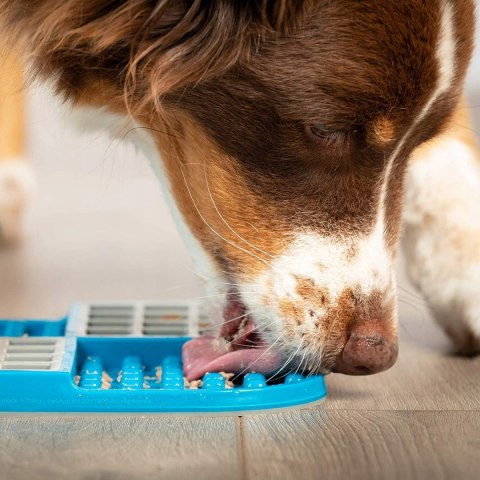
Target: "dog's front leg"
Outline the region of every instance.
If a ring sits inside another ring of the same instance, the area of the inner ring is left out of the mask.
[[[476,144],[465,101],[461,101],[446,131],[436,139],[422,146],[414,153],[409,168],[406,187],[405,227],[403,244],[407,259],[409,272],[412,280],[425,296],[436,319],[453,341],[460,352],[468,354],[480,353],[480,152]]]
[[[20,60],[14,52],[8,51],[0,42],[0,242],[12,242],[18,239],[24,207],[32,187],[32,174],[29,165],[25,162],[24,145],[24,101],[23,70]]]

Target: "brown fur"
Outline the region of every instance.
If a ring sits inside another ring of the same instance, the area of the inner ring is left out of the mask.
[[[387,146],[392,143],[395,139],[396,134],[395,129],[395,124],[390,120],[386,117],[379,117],[373,124],[370,133],[370,141],[379,145],[379,147]]]
[[[359,297],[357,293],[348,288],[344,290],[336,301],[332,303],[327,292],[323,292],[308,279],[300,279],[297,286],[297,292],[306,303],[312,307],[312,318],[315,323],[315,329],[303,328],[304,303],[291,301],[286,299],[282,301],[279,310],[285,320],[284,332],[285,338],[292,338],[303,337],[310,349],[312,357],[311,362],[315,362],[315,355],[321,352],[324,359],[322,366],[324,372],[332,368],[342,347],[351,334],[361,331],[362,337],[384,341],[388,344],[395,345],[397,341],[397,333],[396,328],[390,320],[394,315],[395,303],[393,296],[387,301],[388,296],[385,291],[375,291],[367,298]],[[326,311],[320,320],[315,320],[315,307],[320,308]]]
[[[297,281],[296,291],[300,297],[313,307],[323,308],[330,303],[330,296],[328,290],[319,288],[311,279],[306,278],[302,278]]]
[[[375,2],[339,1],[319,4],[315,2],[245,2],[157,1],[99,2],[95,0],[45,0],[33,2],[0,2],[6,23],[18,32],[28,32],[26,39],[39,75],[58,78],[57,89],[76,102],[110,105],[115,110],[130,109],[141,122],[158,131],[157,142],[168,146],[163,156],[176,159],[167,170],[188,223],[213,255],[237,270],[252,272],[266,261],[219,244],[204,220],[232,243],[242,243],[219,219],[204,188],[196,187],[194,199],[203,216],[201,220],[183,183],[206,176],[202,168],[190,167],[181,172],[181,161],[204,163],[212,194],[234,230],[267,253],[277,256],[288,242],[288,233],[298,227],[309,227],[330,235],[366,234],[375,217],[384,158],[393,150],[392,142],[369,141],[388,115],[388,132],[383,125],[383,135],[395,131],[397,137],[403,133],[430,92],[437,72],[433,56],[438,20],[434,2],[384,0],[380,9]],[[461,89],[457,87],[440,101],[434,113],[422,124],[397,163],[388,197],[388,233],[393,253],[398,236],[403,172],[408,155],[414,146],[437,132],[451,112]],[[471,4],[465,1],[456,18],[463,45],[458,77],[460,85],[471,49]],[[303,127],[318,123],[336,131],[334,138],[312,140]],[[182,143],[186,136],[195,147],[188,156]],[[256,226],[258,235],[245,225],[244,217]],[[174,140],[161,138],[166,129]]]
[[[204,131],[186,116],[172,113],[167,122],[152,127],[168,134],[158,137],[158,147],[163,153],[163,159],[172,190],[181,211],[194,234],[223,268],[236,277],[250,277],[266,266],[269,257],[258,252],[251,256],[242,249],[251,250],[237,235],[247,239],[253,244],[265,252],[280,252],[287,246],[290,229],[288,223],[277,222],[273,231],[270,227],[270,222],[275,210],[264,197],[255,194],[246,181],[244,171],[231,159],[226,158],[214,143],[210,142]],[[252,223],[260,234],[252,235]],[[230,230],[229,225],[236,230],[237,236]]]
[[[127,96],[137,109],[149,101],[155,102],[168,91],[215,77],[229,70],[241,59],[245,59],[266,37],[289,33],[301,22],[305,9],[315,2],[308,0],[293,1],[285,0],[274,1],[270,0],[235,2],[224,0],[216,2],[193,0],[161,0],[154,2],[146,0],[131,0],[126,2],[89,0],[21,0],[14,2],[3,0],[0,5],[4,23],[17,36],[25,39],[35,64],[36,72],[49,79],[53,74],[58,78],[57,89],[67,96],[75,98],[83,89],[89,79],[107,79],[122,88],[128,87]]]
[[[129,0],[125,2],[89,0],[0,0],[0,11],[6,25],[23,39],[34,60],[35,73],[57,80],[57,90],[76,103],[103,106],[120,113],[129,113],[152,132],[178,205],[191,230],[228,278],[240,281],[251,280],[288,247],[294,232],[308,230],[330,238],[351,238],[369,234],[375,221],[388,158],[432,94],[439,73],[435,56],[440,22],[440,0],[391,0],[275,1]],[[457,47],[455,84],[441,96],[405,143],[388,178],[385,237],[394,263],[402,212],[403,179],[409,155],[421,144],[443,131],[461,96],[462,84],[472,49],[474,7],[472,0],[452,0]],[[309,342],[328,341],[327,357],[334,359],[354,324],[362,321],[364,330],[373,325],[391,340],[395,337],[393,305],[389,291],[378,292],[366,299],[346,288],[317,328]],[[320,307],[329,299],[308,279],[300,279],[297,290],[304,300],[299,306],[286,299],[282,304],[286,329],[293,335],[308,302]]]

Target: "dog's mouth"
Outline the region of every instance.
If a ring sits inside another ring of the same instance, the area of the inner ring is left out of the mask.
[[[277,369],[281,362],[280,356],[262,338],[251,317],[247,312],[245,307],[237,296],[230,295],[223,313],[223,323],[218,336],[210,335],[204,335],[193,339],[184,344],[182,352],[184,375],[190,381],[198,379],[209,372],[225,372],[239,375],[250,372],[269,373]]]

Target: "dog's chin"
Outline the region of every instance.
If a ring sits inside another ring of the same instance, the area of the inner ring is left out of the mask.
[[[185,344],[182,351],[184,374],[189,381],[197,379],[210,372],[225,372],[240,375],[251,372],[257,372],[267,374],[278,370],[282,363],[282,359],[279,352],[274,349],[274,345],[269,345],[238,295],[230,293],[227,297],[226,305],[223,311],[223,323],[215,334],[207,334],[193,339]]]

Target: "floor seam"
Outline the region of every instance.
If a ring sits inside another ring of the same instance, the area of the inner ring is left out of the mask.
[[[246,466],[245,453],[245,449],[244,440],[245,442],[244,434],[244,430],[243,417],[238,415],[236,424],[237,438],[237,455],[239,464],[240,474],[240,480],[247,480]]]

